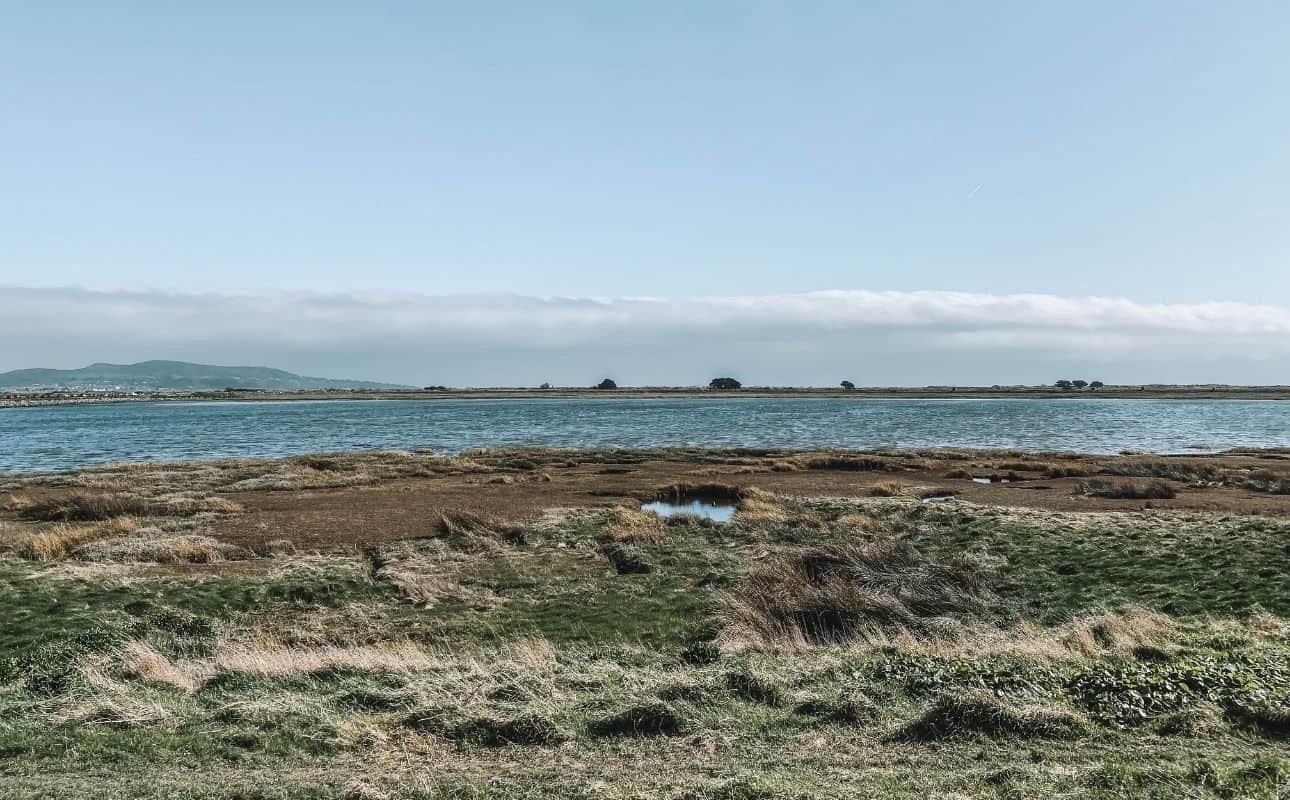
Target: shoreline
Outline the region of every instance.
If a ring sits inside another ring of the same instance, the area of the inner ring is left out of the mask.
[[[1155,460],[1178,463],[1219,462],[1231,459],[1261,459],[1280,463],[1290,461],[1290,448],[1276,445],[1168,451],[1129,449],[1106,451],[1058,449],[1031,450],[1008,447],[927,446],[851,448],[847,447],[744,447],[728,445],[692,446],[670,444],[619,448],[600,446],[568,446],[537,444],[515,444],[448,450],[420,447],[406,450],[373,448],[353,449],[330,449],[246,455],[217,454],[203,457],[112,460],[83,464],[65,469],[0,471],[0,482],[42,481],[81,474],[109,472],[124,468],[153,469],[165,466],[189,469],[234,464],[289,464],[321,459],[364,460],[390,458],[461,458],[473,454],[488,454],[489,459],[519,454],[564,454],[578,459],[619,457],[693,461],[693,466],[700,466],[705,458],[795,458],[828,455],[844,458],[917,459],[969,458],[976,461],[1006,460],[1107,462],[1130,460]]]
[[[1145,386],[1111,386],[1096,390],[1064,391],[1049,387],[1008,388],[974,387],[927,387],[919,388],[881,387],[853,389],[753,387],[731,391],[717,391],[691,387],[629,387],[610,390],[587,388],[556,388],[548,389],[514,388],[376,390],[167,390],[124,392],[11,392],[0,395],[0,408],[17,408],[145,402],[276,402],[342,400],[597,399],[829,399],[872,400],[976,399],[1083,400],[1111,399],[1124,400],[1290,400],[1290,386]]]

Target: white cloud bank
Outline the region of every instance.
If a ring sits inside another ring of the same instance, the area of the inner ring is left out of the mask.
[[[685,299],[528,297],[500,295],[439,296],[387,293],[332,294],[0,287],[0,370],[37,366],[76,367],[94,361],[128,362],[154,358],[273,366],[310,374],[422,384],[478,385],[585,384],[610,374],[625,384],[692,384],[718,374],[733,374],[750,383],[835,385],[842,377],[867,385],[1038,383],[1069,375],[1124,383],[1171,382],[1290,383],[1290,308],[1230,303],[1146,305],[1123,299],[937,292],[827,291],[775,296],[738,296]]]

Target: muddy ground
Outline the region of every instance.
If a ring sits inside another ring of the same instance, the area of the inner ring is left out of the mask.
[[[533,450],[489,450],[425,461],[430,456],[403,454],[336,455],[323,465],[306,457],[276,461],[211,462],[207,465],[124,466],[10,482],[9,487],[31,498],[57,498],[96,487],[152,494],[189,490],[194,479],[186,470],[227,471],[229,478],[202,477],[211,494],[233,500],[242,510],[208,521],[206,534],[259,551],[267,542],[288,540],[302,551],[348,550],[376,542],[435,536],[445,513],[469,512],[511,522],[533,520],[551,509],[606,507],[648,499],[669,485],[714,483],[799,496],[862,497],[893,489],[903,494],[953,494],[953,502],[1059,511],[1136,511],[1162,509],[1282,516],[1289,512],[1290,455],[1282,451],[1254,451],[1192,456],[1029,454],[987,451],[935,451],[871,453],[684,450],[626,451]],[[1166,486],[1175,497],[1126,499],[1092,496],[1085,490],[1092,481],[1112,488]]]

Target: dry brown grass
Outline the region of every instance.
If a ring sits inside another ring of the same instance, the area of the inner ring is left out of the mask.
[[[386,800],[391,796],[372,784],[359,779],[351,779],[343,788],[340,795],[341,800]]]
[[[369,548],[364,552],[374,580],[387,582],[396,588],[405,600],[428,609],[448,599],[468,599],[475,603],[495,603],[493,596],[476,589],[468,589],[442,573],[443,567],[432,562],[421,553],[399,554],[386,553],[380,548]]]
[[[12,547],[16,549],[19,545],[31,537],[31,525],[0,519],[0,548]]]
[[[794,521],[801,516],[772,499],[764,493],[757,493],[759,495],[747,497],[737,504],[734,520],[739,523],[754,525],[784,525]]]
[[[139,523],[134,518],[122,517],[106,523],[86,524],[70,524],[64,523],[41,529],[20,545],[18,549],[19,555],[25,558],[45,562],[57,561],[66,558],[74,551],[88,544],[105,538],[129,535],[138,529]]]
[[[1100,465],[1100,471],[1107,474],[1134,477],[1164,479],[1190,484],[1220,483],[1225,478],[1219,466],[1210,461],[1201,459],[1182,459],[1176,458],[1150,459],[1123,458],[1105,462]]]
[[[1074,619],[1060,641],[1067,650],[1082,654],[1095,654],[1108,651],[1127,653],[1141,647],[1158,646],[1177,630],[1177,624],[1167,615],[1144,609],[1137,609],[1121,614],[1105,613]]]
[[[143,516],[150,512],[149,504],[145,499],[137,496],[122,494],[76,492],[64,497],[37,499],[30,499],[21,506],[19,513],[23,518],[34,521],[53,522],[96,522],[124,516]]]
[[[249,552],[237,546],[203,535],[188,534],[184,535],[141,535],[92,541],[74,549],[72,554],[79,560],[117,563],[144,562],[170,564],[206,564],[238,559],[250,556]]]
[[[1119,613],[1106,613],[1080,617],[1060,626],[1048,627],[1026,621],[1003,629],[991,624],[975,624],[964,626],[952,637],[930,637],[900,626],[867,630],[862,637],[847,643],[848,648],[930,654],[946,658],[971,658],[997,655],[1020,656],[1051,661],[1069,661],[1108,655],[1132,655],[1146,648],[1164,649],[1181,636],[1182,628],[1167,616],[1147,609],[1135,608]]]
[[[33,500],[29,495],[21,493],[16,494],[11,492],[5,496],[4,500],[0,502],[0,511],[15,512],[21,512],[32,504]]]
[[[523,544],[526,530],[521,526],[487,514],[470,511],[450,511],[439,514],[438,525],[439,537],[454,548],[464,552],[486,552],[498,550],[502,544],[508,545]]]
[[[22,479],[23,484],[34,486],[72,486],[88,492],[113,493],[127,489],[141,497],[154,498],[180,493],[262,491],[331,488],[365,485],[396,478],[491,472],[498,468],[465,457],[395,451],[321,454],[279,460],[259,459],[148,463],[115,463],[96,466],[75,473],[34,476]]]
[[[125,645],[120,654],[121,663],[127,674],[134,678],[145,682],[177,688],[189,693],[195,692],[199,687],[204,676],[204,670],[191,664],[186,666],[178,665],[145,642],[135,641]]]
[[[654,499],[677,503],[685,503],[697,500],[712,502],[731,503],[737,503],[744,497],[748,490],[732,484],[718,483],[703,483],[699,484],[679,483],[659,488],[654,494]]]
[[[62,720],[91,726],[100,725],[118,728],[133,728],[163,726],[168,726],[174,722],[171,714],[164,708],[156,704],[142,702],[136,699],[122,696],[94,700],[84,704],[73,705],[60,715]]]
[[[894,481],[885,481],[873,485],[870,489],[870,495],[877,497],[898,497],[903,493],[904,487],[900,482]]]
[[[1097,470],[1096,466],[1083,464],[1046,464],[1040,465],[1044,478],[1051,479],[1085,477],[1095,474]]]
[[[223,645],[215,653],[210,663],[217,672],[235,673],[272,677],[306,674],[328,669],[344,668],[365,671],[406,672],[434,668],[442,663],[440,659],[426,652],[414,643],[406,642],[351,646],[329,645],[314,647],[291,646],[272,641]]]
[[[616,542],[657,542],[666,539],[668,535],[666,525],[658,515],[635,508],[624,506],[617,506],[609,513],[604,530],[605,537]]]
[[[887,523],[869,513],[857,512],[856,513],[846,514],[840,517],[835,521],[835,525],[846,530],[864,533],[879,533],[887,529]]]
[[[928,562],[902,542],[888,539],[866,544],[846,542],[828,544],[772,557],[746,579],[737,594],[726,598],[723,611],[726,644],[742,642],[760,646],[792,645],[864,640],[876,631],[909,631],[925,638],[953,628],[955,620],[979,619],[987,609],[990,594],[973,570],[962,564]]]
[[[884,458],[860,455],[829,454],[805,458],[801,463],[808,470],[871,471],[882,472],[891,470],[896,468],[894,464]]]
[[[1169,484],[1162,480],[1154,480],[1143,484],[1132,482],[1113,482],[1098,480],[1089,480],[1078,485],[1073,492],[1077,495],[1110,499],[1132,499],[1137,500],[1172,499],[1177,496],[1177,491]]]

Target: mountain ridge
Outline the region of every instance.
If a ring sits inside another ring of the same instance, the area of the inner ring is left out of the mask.
[[[259,366],[221,366],[179,361],[150,360],[131,364],[117,364],[98,362],[76,369],[27,368],[0,373],[0,388],[111,388],[149,390],[158,389],[306,389],[363,388],[382,389],[405,388],[401,385],[369,381],[305,376],[275,368]]]

